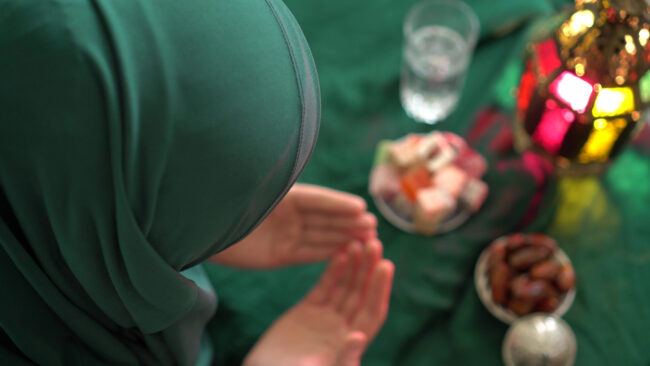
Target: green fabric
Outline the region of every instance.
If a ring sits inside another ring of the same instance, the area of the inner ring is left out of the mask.
[[[183,275],[189,279],[195,282],[197,286],[206,291],[211,293],[215,292],[202,266],[203,265],[197,265],[182,272]],[[214,352],[208,332],[202,332],[200,352],[194,365],[197,366],[206,366],[211,365],[214,358]]]
[[[494,125],[477,139],[476,147],[490,159],[490,170],[486,178],[492,192],[480,213],[453,233],[430,238],[403,233],[380,217],[378,234],[385,246],[385,255],[397,264],[389,318],[364,358],[363,366],[501,365],[501,343],[507,328],[486,311],[477,297],[472,278],[474,265],[480,251],[495,237],[514,230],[541,231],[554,235],[573,261],[578,275],[577,298],[565,318],[576,333],[578,344],[577,365],[650,365],[650,306],[650,286],[650,236],[647,218],[650,214],[650,163],[647,152],[630,147],[602,179],[549,181],[538,187],[534,171],[527,171],[521,158],[512,152],[500,154],[490,148],[504,126]],[[368,198],[367,183],[376,144],[383,139],[394,139],[407,133],[429,131],[428,127],[409,120],[399,104],[398,86],[401,52],[401,25],[405,14],[414,1],[294,0],[286,1],[301,24],[312,49],[319,71],[323,101],[323,117],[318,146],[301,180],[350,191]],[[219,365],[236,365],[267,326],[310,288],[322,269],[322,264],[255,273],[208,266],[207,271],[220,296],[220,308],[209,327]],[[477,111],[492,102],[513,105],[506,95],[516,83],[518,68],[509,71],[509,61],[520,62],[528,25],[511,26],[545,18],[568,1],[525,0],[468,1],[478,12],[483,29],[458,109],[448,119],[433,128],[448,130],[467,136],[473,128]],[[527,222],[525,219],[536,192],[544,194],[541,204]]]
[[[296,21],[280,0],[181,2],[174,0],[0,0],[0,279],[0,355],[44,365],[91,365],[110,364],[193,365],[198,356],[203,328],[217,306],[214,292],[179,273],[239,240],[256,225],[282,197],[301,172],[315,144],[320,114],[318,82],[311,54]]]

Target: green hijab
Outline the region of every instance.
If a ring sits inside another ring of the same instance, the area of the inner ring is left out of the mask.
[[[0,360],[50,365],[151,364],[156,365],[195,364],[203,328],[216,309],[215,294],[180,273],[243,238],[269,213],[301,173],[315,144],[320,114],[318,81],[310,51],[296,21],[280,0],[0,0],[0,284]]]

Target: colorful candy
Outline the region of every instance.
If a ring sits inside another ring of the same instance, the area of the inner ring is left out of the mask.
[[[453,162],[456,157],[457,157],[457,153],[450,147],[446,147],[440,149],[438,153],[429,160],[426,165],[428,170],[433,173],[434,173],[448,165]]]
[[[419,158],[424,161],[434,158],[438,154],[444,149],[450,148],[449,144],[443,136],[443,134],[433,133],[427,135],[420,140],[417,147],[417,153]]]
[[[405,169],[417,163],[418,159],[417,150],[417,144],[421,138],[413,135],[409,135],[404,139],[394,143],[389,147],[388,152],[389,160],[398,168]]]
[[[413,203],[406,196],[403,192],[399,192],[391,202],[391,205],[397,214],[408,220],[412,220],[414,216],[415,212],[415,207]]]
[[[489,191],[487,184],[482,181],[477,179],[471,178],[467,182],[464,188],[460,194],[460,198],[466,202],[470,208],[471,212],[477,212],[480,208],[486,199]]]
[[[371,194],[387,203],[397,214],[408,221],[412,221],[417,232],[433,235],[444,220],[451,216],[462,203],[462,209],[474,212],[478,211],[488,195],[488,186],[480,179],[487,169],[487,164],[481,155],[470,148],[460,136],[447,132],[433,132],[423,135],[411,134],[395,142],[383,141],[379,144],[369,188]]]
[[[467,172],[468,175],[474,178],[479,179],[484,175],[487,170],[487,163],[485,159],[479,154],[468,148],[464,148],[466,149],[461,150],[454,162],[454,166],[455,165]]]
[[[431,187],[422,189],[417,192],[414,222],[416,228],[420,233],[431,234],[435,232],[439,223],[452,212],[456,209],[456,200],[446,190],[436,187]]]
[[[376,196],[385,198],[387,200],[393,200],[396,195],[400,192],[401,188],[398,171],[390,164],[382,164],[375,167],[371,173],[370,184],[370,193]]]
[[[405,194],[413,203],[416,199],[418,191],[424,188],[431,186],[432,184],[429,174],[427,170],[423,168],[418,168],[403,176],[401,180],[401,184],[402,190]]]
[[[449,165],[439,170],[440,171],[433,176],[432,182],[434,186],[442,188],[448,192],[456,199],[460,196],[466,185],[468,180],[468,175],[461,169],[452,165]]]

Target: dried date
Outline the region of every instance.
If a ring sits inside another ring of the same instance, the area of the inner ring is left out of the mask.
[[[534,308],[534,303],[520,299],[516,298],[511,298],[508,302],[507,307],[519,316],[525,315],[531,312]]]
[[[511,283],[511,290],[514,297],[534,303],[536,303],[545,298],[555,293],[552,285],[546,281],[542,280],[531,280],[526,276],[520,276]]]
[[[563,265],[558,274],[556,280],[557,287],[562,291],[568,291],[575,286],[576,278],[574,270],[571,265]]]
[[[530,271],[530,276],[535,279],[550,280],[555,279],[560,270],[561,266],[557,261],[550,259],[534,265]]]
[[[504,263],[506,259],[506,244],[503,242],[496,242],[490,247],[490,251],[488,264],[490,269],[494,268],[501,263]]]
[[[551,313],[556,310],[559,305],[559,298],[556,296],[551,296],[542,300],[535,306],[535,310],[540,312]]]
[[[493,267],[490,273],[490,285],[492,293],[492,297],[495,303],[502,305],[506,304],[508,292],[508,282],[510,275],[510,269],[504,261]]]
[[[519,249],[512,253],[508,258],[508,263],[514,268],[518,270],[525,270],[529,268],[533,265],[539,262],[544,260],[551,254],[551,250],[544,246],[532,246]]]
[[[516,234],[512,234],[507,237],[507,249],[511,252],[521,248],[525,246],[526,242],[524,235],[517,233]]]

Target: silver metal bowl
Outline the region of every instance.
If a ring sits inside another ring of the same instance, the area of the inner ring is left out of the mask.
[[[506,239],[502,237],[497,239],[489,246],[484,249],[479,257],[475,267],[474,278],[475,286],[479,298],[483,304],[491,314],[503,322],[508,324],[512,323],[520,317],[512,311],[494,302],[492,298],[491,289],[489,285],[488,267],[489,257],[489,249],[495,242]],[[565,314],[571,306],[574,300],[576,291],[574,287],[561,297],[558,306],[554,312],[549,314],[555,315],[559,317]],[[568,257],[564,251],[558,247],[551,255],[562,265],[571,263]]]
[[[503,359],[506,366],[572,366],[575,361],[577,350],[577,344],[575,336],[569,325],[558,316],[539,313],[527,315],[515,321],[506,334],[502,348]]]

